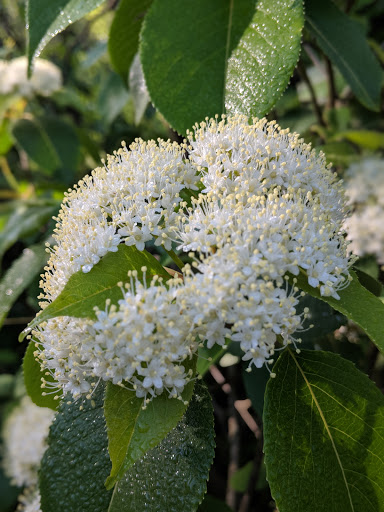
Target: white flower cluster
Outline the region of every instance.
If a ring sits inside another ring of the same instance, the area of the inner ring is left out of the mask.
[[[21,400],[20,404],[14,408],[5,420],[2,432],[4,444],[3,463],[5,473],[10,478],[12,483],[18,486],[33,486],[37,484],[38,474],[38,470],[43,455],[47,446],[46,441],[48,434],[49,428],[54,416],[54,412],[50,409],[43,407],[39,407],[33,403],[29,397],[25,396]]]
[[[216,344],[224,346],[231,340],[239,343],[250,365],[261,367],[273,355],[277,340],[281,346],[294,342],[293,334],[301,330],[307,311],[300,315],[296,311],[300,293],[291,277],[305,272],[309,285],[319,288],[321,295],[338,298],[338,291],[349,284],[347,251],[342,228],[345,212],[342,186],[325,162],[324,155],[318,155],[295,134],[291,134],[274,123],[255,119],[251,125],[243,116],[201,123],[182,145],[163,141],[149,142],[137,141],[128,149],[124,146],[100,168],[84,179],[66,196],[57,220],[56,239],[42,284],[43,308],[58,296],[71,275],[80,270],[87,272],[109,251],[117,251],[122,241],[142,251],[150,239],[170,250],[173,242],[178,249],[188,253],[192,263],[184,266],[182,276],[165,281],[155,277],[149,284],[145,278],[139,279],[136,273],[130,273],[126,284],[121,283],[122,297],[118,304],[107,303],[105,309],[96,311],[97,320],[58,317],[42,324],[35,334],[39,340],[37,355],[42,365],[49,370],[64,392],[89,394],[100,379],[133,388],[138,396],[148,399],[167,390],[170,397],[179,397],[186,383],[192,376],[186,363],[197,347],[197,342],[207,341],[209,348]]]
[[[375,256],[377,260],[380,264],[384,264],[384,160],[377,158],[367,158],[358,163],[352,164],[346,173],[346,192],[349,203],[353,211],[350,217],[345,220],[345,229],[347,233],[347,239],[350,240],[349,250],[359,256]]]
[[[17,508],[17,512],[41,512],[41,498],[39,490],[35,486],[27,489],[20,495],[18,499],[19,503]]]
[[[27,78],[28,61],[26,56],[22,56],[9,61],[0,60],[0,94],[6,95],[11,94],[15,94],[29,98],[35,94],[39,94],[45,96],[50,96],[52,93],[61,88],[62,84],[62,77],[61,70],[55,65],[49,61],[39,58],[35,60],[31,78]]]

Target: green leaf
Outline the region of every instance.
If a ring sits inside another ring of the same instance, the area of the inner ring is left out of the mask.
[[[146,85],[140,60],[139,54],[136,54],[133,61],[129,74],[129,89],[133,102],[134,106],[134,110],[135,124],[138,125],[143,117],[147,106],[150,101],[149,94]]]
[[[175,129],[182,133],[207,116],[212,117],[216,114],[240,112],[249,116],[256,115],[261,116],[271,109],[287,85],[298,58],[303,20],[303,6],[301,0],[261,0],[256,4],[255,0],[196,0],[192,2],[185,2],[181,9],[179,0],[155,0],[144,21],[141,34],[140,55],[147,86],[153,103]]]
[[[43,171],[50,173],[57,169],[60,165],[60,159],[52,143],[47,134],[40,124],[36,119],[19,119],[13,126],[12,133],[18,144],[27,154],[41,169]]]
[[[0,283],[0,328],[12,306],[23,291],[34,279],[39,272],[45,265],[47,258],[44,245],[38,244],[25,249],[20,257],[14,261],[12,265],[3,277]]]
[[[276,378],[270,380],[267,386],[264,413],[264,446],[267,475],[273,497],[280,512],[304,511],[319,512],[379,512],[384,510],[384,462],[382,456],[384,452],[384,397],[374,384],[351,363],[332,353],[325,352],[303,351],[298,355],[288,349],[280,357],[274,367]]]
[[[75,401],[67,396],[61,404],[56,418],[51,427],[48,439],[48,448],[44,455],[39,473],[40,479],[41,507],[44,512],[70,511],[75,512],[106,512],[112,494],[104,488],[104,481],[110,469],[110,464],[107,448],[107,437],[103,412],[103,387],[100,383],[91,400],[85,398]]]
[[[369,46],[365,36],[362,31],[360,24],[341,12],[331,0],[306,0],[305,6],[307,24],[309,29],[315,37],[321,49],[331,60],[336,65],[358,99],[365,107],[378,112],[380,108],[380,96],[383,74],[379,63]]]
[[[147,279],[157,274],[168,280],[170,276],[153,256],[146,251],[138,251],[134,246],[119,245],[118,252],[110,252],[105,255],[98,264],[93,267],[89,273],[79,271],[71,276],[60,295],[48,306],[30,323],[28,329],[22,333],[21,340],[37,325],[51,318],[62,316],[69,316],[77,318],[95,318],[94,306],[104,309],[106,300],[110,299],[112,304],[116,304],[122,298],[120,286],[117,284],[128,281],[127,274],[129,270],[136,270],[140,279],[142,275],[141,267],[147,266]]]
[[[9,249],[18,239],[31,234],[35,234],[56,212],[59,206],[43,204],[34,206],[21,203],[15,203],[15,208],[6,225],[0,235],[0,258],[4,255],[5,251]]]
[[[362,270],[358,268],[354,268],[354,271],[356,274],[360,283],[369,291],[375,296],[380,297],[383,291],[383,287],[381,283],[376,279],[369,274]]]
[[[112,465],[111,473],[106,482],[106,486],[109,490],[124,474],[128,469],[150,449],[154,447],[175,427],[185,411],[188,403],[192,396],[194,385],[194,381],[187,384],[182,394],[183,400],[167,398],[169,393],[165,392],[152,400],[144,410],[144,398],[139,399],[135,392],[110,383],[107,385],[104,409],[108,432],[108,447]],[[194,369],[196,361],[192,360],[184,363],[186,370]]]
[[[251,400],[252,406],[261,419],[263,413],[264,401],[265,389],[270,376],[270,375],[266,367],[258,368],[252,367],[252,372],[247,372],[245,368],[249,365],[244,365],[242,375],[244,386],[246,391],[247,397]]]
[[[204,376],[209,369],[210,366],[220,360],[223,355],[227,353],[227,348],[224,348],[216,344],[210,349],[206,348],[206,342],[203,347],[199,347],[198,354],[197,366],[197,370],[201,376]]]
[[[34,353],[37,349],[35,342],[31,340],[27,348],[23,361],[23,366],[24,382],[27,393],[35,404],[41,407],[47,407],[57,411],[60,401],[54,398],[54,394],[43,395],[43,391],[47,391],[41,387],[42,378],[49,382],[55,382],[46,371],[42,371],[38,362],[34,357]]]
[[[325,301],[335,309],[346,316],[361,327],[370,339],[375,343],[382,353],[384,353],[384,305],[382,301],[371,293],[360,283],[356,274],[352,270],[348,271],[353,279],[345,289],[338,291],[340,298],[339,300],[332,297],[321,296],[319,290],[310,286],[305,275],[301,273],[296,277],[297,281],[297,286],[314,297]]]
[[[377,151],[384,148],[384,134],[380,132],[373,131],[367,130],[351,130],[343,132],[337,134],[336,138],[344,138],[355,144],[359,146],[373,151]]]
[[[116,11],[113,21],[111,25],[108,43],[108,47],[111,63],[116,72],[119,73],[125,82],[127,81],[128,73],[135,55],[138,49],[139,38],[142,22],[146,13],[153,0],[142,0],[138,3],[137,0],[121,0]]]
[[[184,416],[178,424],[157,447],[147,452],[142,459],[136,462],[116,485],[114,493],[108,512],[136,512],[140,511],[153,512],[183,512],[196,510],[206,491],[206,482],[214,454],[214,445],[213,410],[210,396],[205,386],[196,383],[195,393]]]
[[[102,122],[108,125],[118,116],[127,102],[129,97],[126,85],[122,80],[120,76],[115,73],[111,72],[107,76],[101,88],[98,99],[98,111]]]
[[[28,0],[26,8],[26,21],[28,30],[27,51],[27,55],[30,63],[40,54],[43,49],[52,38],[71,24],[95,9],[104,1],[102,0]]]

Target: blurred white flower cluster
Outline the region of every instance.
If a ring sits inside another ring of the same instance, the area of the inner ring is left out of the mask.
[[[36,406],[28,396],[24,396],[18,404],[5,419],[2,432],[4,446],[3,451],[3,463],[4,471],[14,485],[27,488],[19,498],[20,503],[18,510],[26,512],[40,512],[40,496],[37,489],[38,477],[38,471],[42,458],[47,447],[46,441],[48,436],[49,429],[55,414],[51,409]]]
[[[13,94],[29,98],[35,94],[39,94],[43,96],[50,96],[52,93],[61,88],[62,84],[62,77],[61,70],[54,64],[49,61],[39,58],[35,60],[32,72],[32,76],[29,80],[27,76],[28,61],[26,56],[22,56],[9,61],[0,60],[0,94],[4,95]]]
[[[118,304],[106,304],[105,309],[96,311],[97,320],[62,317],[52,319],[40,326],[35,334],[39,340],[36,353],[43,367],[48,368],[60,388],[75,395],[89,394],[100,379],[131,388],[147,400],[165,391],[172,397],[179,397],[191,376],[187,363],[201,341],[224,346],[231,340],[239,343],[250,366],[260,367],[272,357],[277,340],[281,347],[294,342],[293,334],[301,330],[308,311],[298,315],[296,309],[301,293],[295,285],[294,276],[304,272],[310,286],[318,288],[322,295],[339,298],[338,291],[349,284],[349,261],[342,227],[345,216],[345,202],[341,184],[327,165],[323,154],[318,155],[295,134],[291,134],[273,122],[237,117],[208,120],[195,127],[183,144],[137,140],[129,149],[124,146],[67,194],[58,217],[55,242],[42,284],[42,308],[52,302],[60,294],[71,275],[80,270],[87,273],[109,251],[117,251],[121,243],[143,250],[150,239],[167,250],[173,247],[188,253],[190,263],[182,268],[183,276],[165,280],[156,277],[149,283],[130,271],[126,284],[121,283],[122,297]]]
[[[353,212],[345,221],[345,229],[347,233],[347,239],[350,241],[349,250],[359,256],[375,256],[379,264],[384,264],[384,160],[379,158],[366,158],[360,162],[352,164],[346,173],[346,193],[350,207],[352,208]]]

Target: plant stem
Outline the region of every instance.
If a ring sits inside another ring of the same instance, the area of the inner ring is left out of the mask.
[[[326,125],[322,117],[322,112],[317,100],[316,94],[307,74],[305,67],[300,60],[297,68],[298,72],[302,79],[306,84],[309,90],[312,104],[316,114],[318,122],[321,126],[326,127]]]
[[[171,249],[170,251],[166,250],[167,253],[178,267],[181,271],[185,264],[183,262],[173,250]]]
[[[3,156],[1,157],[0,158],[0,164],[2,172],[8,184],[14,191],[19,192],[19,185],[16,179],[11,171],[7,161],[5,157]]]

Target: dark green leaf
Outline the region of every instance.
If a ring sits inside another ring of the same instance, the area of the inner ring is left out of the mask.
[[[332,0],[306,0],[305,7],[306,18],[309,30],[313,33],[320,47],[338,68],[360,102],[369,109],[378,111],[380,107],[380,94],[383,77],[381,67],[369,45],[359,23],[353,20],[336,7]]]
[[[355,273],[350,269],[352,280],[348,287],[338,292],[340,299],[338,300],[332,297],[327,297],[321,296],[319,290],[310,286],[305,275],[300,273],[297,277],[297,286],[314,297],[325,301],[335,309],[360,326],[371,340],[376,344],[380,351],[384,353],[384,303],[367,290],[359,281]]]
[[[39,55],[43,49],[52,38],[71,24],[84,16],[99,6],[104,0],[28,0],[26,10],[26,21],[28,29],[27,52],[29,62]]]
[[[41,370],[40,365],[34,357],[34,353],[37,349],[35,342],[31,340],[27,348],[23,361],[24,384],[28,394],[35,404],[41,407],[47,407],[56,410],[59,405],[59,400],[55,399],[53,394],[44,395],[42,394],[48,390],[41,388],[42,379],[52,382],[55,380],[46,372]]]
[[[148,405],[143,411],[144,399],[137,398],[136,393],[108,382],[105,401],[105,414],[108,432],[108,447],[112,465],[111,473],[107,480],[106,485],[108,489],[112,488],[116,481],[121,478],[128,468],[144,455],[148,450],[156,446],[176,425],[184,413],[187,406],[184,402],[188,403],[192,396],[194,385],[193,380],[185,388],[182,394],[183,401],[169,398],[167,391],[155,398]],[[186,371],[191,367],[194,371],[195,360],[185,362]]]
[[[89,273],[78,272],[71,276],[60,295],[30,323],[28,331],[43,321],[59,316],[70,316],[78,318],[94,317],[94,307],[105,308],[105,301],[109,298],[114,305],[121,299],[121,288],[117,285],[121,282],[127,282],[127,274],[129,270],[137,270],[139,278],[142,274],[141,267],[147,266],[147,277],[158,275],[166,279],[170,277],[169,275],[155,258],[146,251],[139,251],[134,247],[128,247],[122,243],[119,247],[117,252],[106,254],[98,264],[93,267]]]
[[[227,352],[227,348],[222,347],[216,344],[212,348],[208,349],[205,342],[204,346],[199,348],[198,352],[197,371],[203,376],[205,375],[211,365],[219,361],[223,355]]]
[[[12,131],[14,137],[19,145],[27,154],[41,169],[43,171],[50,173],[57,169],[60,165],[60,159],[53,145],[46,132],[41,125],[36,119],[19,119],[14,125]]]
[[[0,327],[12,306],[22,292],[33,280],[46,263],[47,258],[47,254],[43,245],[39,244],[30,247],[24,250],[22,254],[12,265],[3,277],[0,283]]]
[[[125,82],[127,81],[128,73],[134,57],[138,49],[139,38],[142,22],[147,11],[153,0],[142,0],[139,2],[136,0],[121,0],[116,11],[110,30],[108,46],[111,63],[116,72],[119,73]]]
[[[301,0],[261,0],[256,4],[255,0],[218,0],[185,2],[181,9],[179,0],[155,0],[144,21],[141,36],[140,50],[141,60],[147,85],[152,101],[173,127],[181,133],[185,133],[194,123],[221,113],[226,109],[230,113],[239,112],[249,115],[262,115],[271,109],[287,85],[298,57],[303,19],[303,6]]]
[[[374,295],[378,297],[380,297],[382,293],[383,287],[381,283],[370,275],[362,270],[358,269],[360,268],[355,268],[354,270],[357,276],[360,283],[369,291]]]
[[[202,384],[196,384],[195,393],[184,416],[178,424],[157,447],[147,452],[142,459],[136,462],[116,485],[113,497],[108,512],[116,512],[184,512],[196,510],[206,491],[206,482],[214,454],[214,445],[213,411],[209,393]]]
[[[273,497],[280,512],[304,511],[319,512],[379,512],[384,510],[383,458],[384,448],[384,397],[374,384],[351,363],[332,353],[325,352],[305,351],[298,355],[287,349],[274,366],[275,378],[268,382],[264,411],[264,446],[267,475]]]
[[[106,512],[111,498],[111,492],[106,490],[104,486],[104,481],[110,469],[110,464],[107,448],[107,436],[103,411],[103,387],[100,383],[91,400],[85,398],[75,401],[67,396],[62,403],[51,427],[48,439],[48,448],[43,457],[40,472],[40,488],[42,511],[47,512]]]

